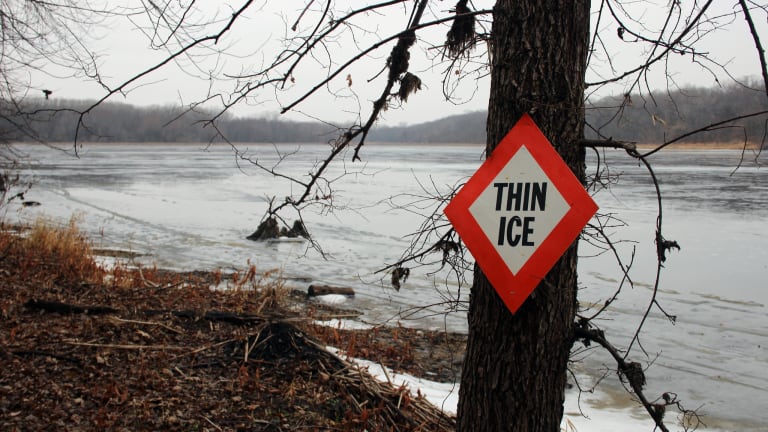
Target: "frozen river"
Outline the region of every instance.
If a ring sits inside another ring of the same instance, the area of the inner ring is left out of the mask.
[[[335,185],[334,204],[344,208],[331,213],[305,210],[304,221],[328,256],[324,258],[301,242],[256,243],[244,239],[257,228],[272,196],[278,201],[298,189],[236,159],[229,147],[189,145],[128,145],[86,144],[78,159],[43,147],[21,146],[29,156],[25,176],[35,184],[26,199],[42,202],[42,207],[9,207],[6,219],[30,221],[43,214],[64,221],[75,213],[97,247],[129,249],[139,253],[144,264],[181,269],[243,268],[250,262],[262,270],[278,268],[298,289],[317,282],[354,287],[358,294],[344,306],[360,309],[369,322],[399,321],[408,326],[466,329],[462,313],[440,314],[440,307],[411,314],[412,308],[436,304],[459,293],[455,282],[430,268],[414,271],[401,291],[394,291],[376,270],[398,259],[408,243],[408,235],[417,229],[427,208],[414,212],[397,208],[437,188],[443,192],[472,174],[482,161],[482,146],[438,146],[370,145],[362,152],[365,162],[335,166],[329,178],[347,172]],[[664,236],[679,243],[682,250],[670,252],[661,277],[659,303],[678,320],[674,326],[655,309],[640,338],[648,357],[635,345],[630,357],[648,366],[648,395],[676,392],[687,408],[700,408],[706,424],[724,430],[764,430],[764,410],[768,396],[768,229],[768,173],[749,154],[738,171],[739,151],[664,151],[651,158],[664,195]],[[613,214],[626,225],[610,230],[625,260],[635,251],[631,274],[635,288],[626,287],[600,323],[617,346],[627,346],[649,300],[654,279],[656,198],[648,173],[637,162],[616,151],[607,154],[611,174],[622,174],[616,184],[593,195],[601,214]],[[611,257],[583,243],[580,249],[581,304],[600,303],[612,295],[622,275]],[[599,394],[582,396],[583,401],[602,410],[628,410],[632,416],[644,416],[621,391],[615,375],[609,375]],[[283,153],[299,150],[296,156],[280,161],[280,168],[302,176],[328,151],[326,145],[280,146]],[[610,360],[597,351],[589,351],[577,369],[578,375],[593,380]],[[279,162],[272,145],[250,144],[239,147],[269,166]],[[589,169],[595,170],[596,160],[590,155]]]

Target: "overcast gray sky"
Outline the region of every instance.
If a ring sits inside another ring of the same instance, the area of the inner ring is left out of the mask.
[[[283,1],[278,8],[255,3],[216,46],[209,44],[205,49],[221,49],[223,54],[203,57],[201,51],[177,64],[170,64],[133,84],[125,95],[115,95],[111,100],[140,105],[193,103],[204,98],[209,91],[229,93],[236,83],[223,77],[261,70],[273,60],[285,38],[297,35],[314,25],[312,12],[305,14],[297,32],[287,29],[299,16],[306,1]],[[669,75],[679,85],[714,86],[717,78],[722,83],[728,83],[728,73],[734,78],[759,77],[760,71],[755,48],[742,15],[730,16],[739,2],[719,2],[718,8],[706,14],[715,21],[692,35],[700,38],[694,47],[715,61],[699,56],[672,54],[668,61],[657,64],[641,83],[655,89],[667,87]],[[450,104],[444,98],[442,82],[446,65],[437,63],[441,55],[430,45],[442,43],[448,27],[444,25],[424,32],[412,51],[411,68],[423,81],[423,90],[411,96],[405,106],[388,110],[381,121],[385,124],[415,123],[487,108],[489,80],[482,76],[487,70],[470,65],[450,71],[450,78],[464,77]],[[293,74],[294,81],[284,91],[266,87],[231,111],[238,115],[278,116],[280,109],[328,75],[330,61],[339,65],[382,38],[405,27],[410,11],[401,6],[388,8],[386,15],[369,14],[354,22],[355,27],[348,29]],[[341,121],[353,120],[360,111],[364,118],[370,110],[371,102],[382,90],[386,75],[377,76],[394,44],[390,42],[344,71],[285,118],[302,120],[312,117]],[[114,87],[160,62],[168,52],[148,49],[148,36],[136,29],[134,24],[147,25],[138,15],[132,24],[123,18],[108,20],[92,34],[99,53],[100,74],[109,87]],[[625,34],[623,40],[617,36],[618,26],[604,10],[599,45],[610,51],[611,63],[602,49],[595,51],[587,81],[593,82],[630,70],[652,54],[648,46]],[[54,78],[65,73],[48,68],[49,74],[36,73],[31,76],[33,89],[50,88],[57,98],[100,98],[106,93],[101,85],[81,78]],[[629,2],[623,11],[615,9],[630,29],[651,37],[663,26],[670,1]],[[190,18],[201,22],[218,15],[218,24],[199,29],[200,34],[211,34],[232,12],[225,2],[199,2],[201,14]],[[426,20],[447,16],[453,2],[434,2]],[[626,81],[601,89],[600,95],[623,94],[633,87]],[[765,13],[754,11],[761,33],[768,33]],[[679,34],[686,22],[678,22],[673,26],[668,23],[669,35]],[[475,9],[491,8],[493,0],[474,1]],[[683,17],[700,2],[683,2]],[[360,5],[360,1],[336,1],[337,6],[346,11],[345,3]],[[205,76],[220,77],[211,82]]]

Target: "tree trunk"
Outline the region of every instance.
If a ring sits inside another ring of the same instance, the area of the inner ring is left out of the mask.
[[[508,311],[480,269],[476,265],[468,315],[469,326],[468,345],[462,376],[458,411],[459,431],[535,431],[560,432],[573,324],[577,307],[577,246],[575,241],[514,316]],[[489,104],[487,130],[487,148],[489,153],[522,115],[527,111],[578,177],[584,177],[584,149],[578,144],[583,135],[584,112],[583,97],[589,33],[589,0],[498,0],[495,7],[491,43],[491,94]]]

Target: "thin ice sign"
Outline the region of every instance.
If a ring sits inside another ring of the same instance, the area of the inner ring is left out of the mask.
[[[530,117],[526,113],[498,145],[488,158],[445,208],[446,215],[509,310],[514,314],[521,305],[574,240],[597,210],[597,206],[571,171]]]

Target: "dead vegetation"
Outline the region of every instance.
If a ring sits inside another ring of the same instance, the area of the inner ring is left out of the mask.
[[[410,390],[380,382],[324,348],[327,342],[354,356],[362,357],[435,380],[452,378],[455,372],[452,366],[464,340],[460,337],[401,328],[349,331],[314,325],[307,317],[315,313],[311,304],[284,289],[278,278],[266,277],[251,265],[228,283],[232,290],[210,290],[224,278],[220,273],[182,273],[117,266],[106,270],[94,264],[90,246],[74,224],[57,230],[40,223],[22,235],[5,229],[0,236],[0,356],[0,430],[253,430],[276,431],[299,430],[455,430],[455,422]]]

